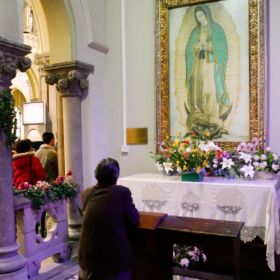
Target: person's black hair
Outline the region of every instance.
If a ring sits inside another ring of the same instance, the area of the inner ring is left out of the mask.
[[[116,184],[117,180],[119,176],[119,172],[120,170],[118,162],[114,159],[110,158],[107,158],[100,161],[95,170],[95,177],[97,180],[99,185],[104,186],[110,186]]]
[[[54,134],[51,132],[44,132],[42,136],[43,141],[45,144],[49,144],[50,143],[53,138],[54,140]]]
[[[31,147],[31,140],[29,139],[25,139],[21,140],[18,140],[15,144],[15,149],[17,153],[22,153],[30,151]]]

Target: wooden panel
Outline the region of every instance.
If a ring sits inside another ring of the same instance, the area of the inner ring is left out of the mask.
[[[195,218],[183,217],[167,216],[159,226],[158,229],[173,231],[177,231],[186,232],[197,234],[213,235],[222,236],[234,237],[238,237],[242,227],[244,223],[242,222],[237,222],[217,220]]]
[[[145,212],[140,212],[140,221],[138,227],[138,228],[147,229],[152,229],[154,230],[161,222],[167,215],[168,214],[163,213]]]

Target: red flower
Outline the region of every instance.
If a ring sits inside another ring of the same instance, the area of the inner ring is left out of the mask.
[[[215,155],[216,159],[220,160],[218,159],[221,159],[223,156],[223,152],[219,150],[216,151],[216,157]]]
[[[72,172],[73,171],[69,170],[66,175],[67,176],[72,176]]]
[[[53,182],[53,184],[58,185],[60,185],[64,183],[64,181],[65,177],[63,176],[58,176]]]

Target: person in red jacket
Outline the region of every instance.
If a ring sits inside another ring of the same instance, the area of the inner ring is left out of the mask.
[[[15,146],[16,153],[13,156],[13,163],[12,161],[13,169],[13,185],[18,189],[21,183],[27,182],[33,185],[40,180],[45,180],[45,175],[46,177],[45,171],[41,164],[39,159],[34,156],[34,152],[31,147],[31,142],[29,139],[19,140]]]

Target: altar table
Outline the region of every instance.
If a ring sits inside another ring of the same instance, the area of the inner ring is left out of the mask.
[[[134,203],[139,211],[160,212],[167,213],[170,215],[234,221],[243,221],[245,224],[241,232],[241,240],[245,242],[252,241],[257,235],[261,238],[266,246],[266,255],[269,268],[273,271],[275,270],[275,261],[274,252],[280,255],[280,232],[279,221],[280,199],[280,179],[268,180],[234,179],[230,179],[218,177],[205,177],[204,182],[182,182],[179,176],[167,176],[157,173],[142,173],[118,179],[118,184],[128,187],[131,191]]]

